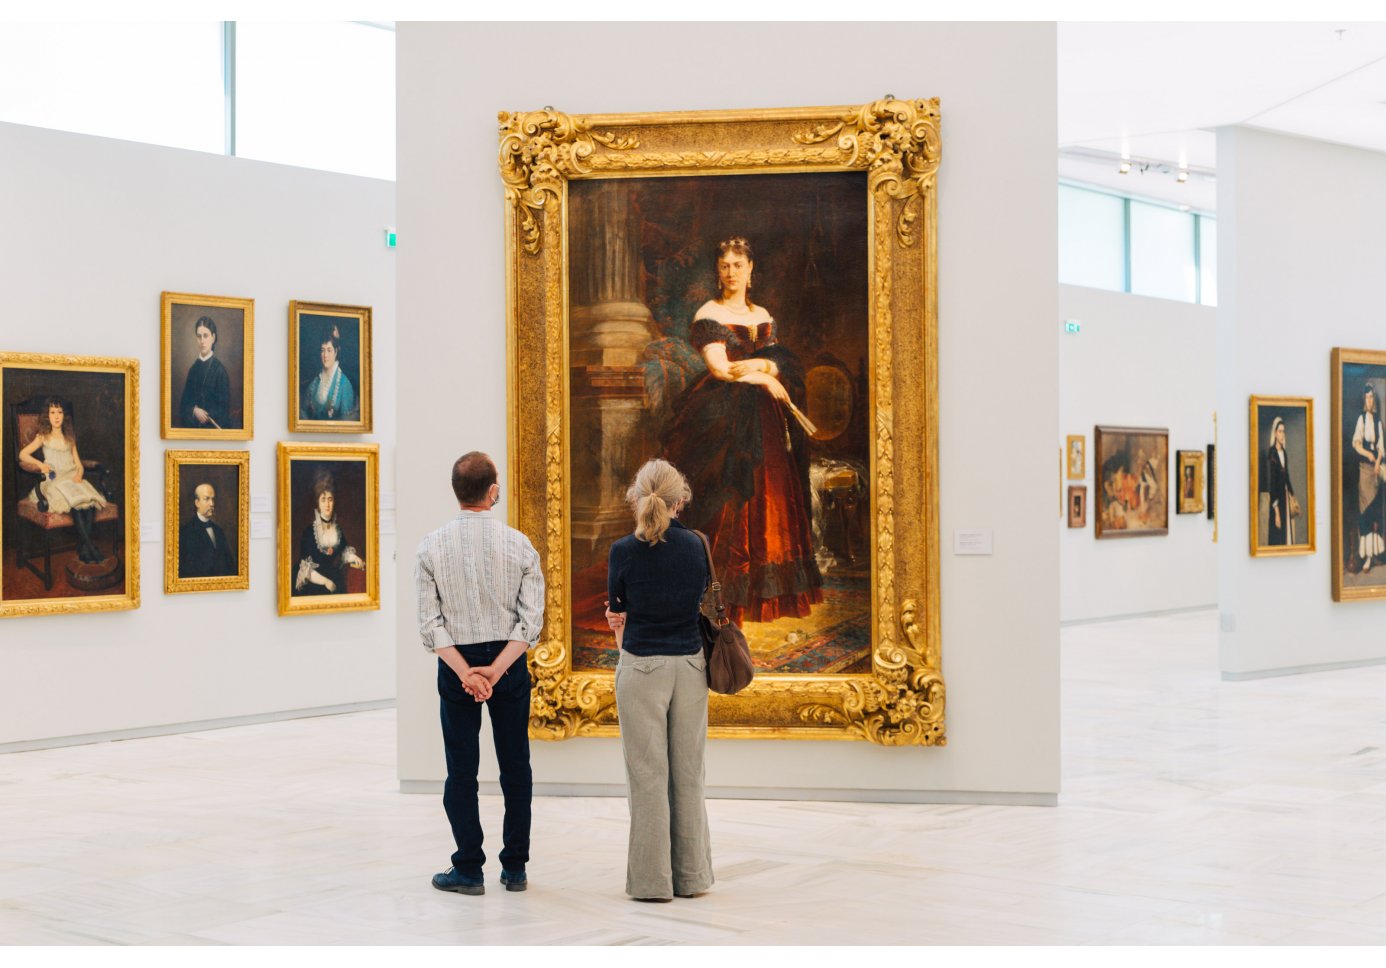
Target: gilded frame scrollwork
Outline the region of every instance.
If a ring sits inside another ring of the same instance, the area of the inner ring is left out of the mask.
[[[710,736],[733,738],[854,739],[889,745],[945,745],[939,582],[936,178],[940,157],[938,100],[902,100],[889,96],[866,105],[762,110],[571,116],[551,109],[501,114],[499,165],[505,192],[509,398],[509,504],[511,523],[530,536],[543,557],[547,595],[543,637],[529,657],[534,681],[530,734],[543,740],[618,734],[612,672],[574,670],[568,632],[571,616],[568,336],[568,183],[575,180],[697,175],[865,172],[869,235],[871,394],[872,622],[871,672],[862,674],[763,674],[740,696],[711,696]]]

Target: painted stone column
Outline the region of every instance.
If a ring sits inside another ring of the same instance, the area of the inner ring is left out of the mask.
[[[570,502],[575,567],[581,567],[583,558],[604,554],[611,540],[631,531],[631,513],[623,497],[636,469],[653,454],[641,354],[653,338],[652,315],[642,300],[638,222],[628,182],[614,181],[601,184],[582,205],[573,205],[572,236],[574,246],[583,246],[583,258],[574,258],[574,275],[570,281],[571,459],[573,487]]]

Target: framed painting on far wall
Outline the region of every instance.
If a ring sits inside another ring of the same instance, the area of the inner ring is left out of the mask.
[[[292,301],[289,310],[289,431],[296,433],[308,432],[360,434],[372,432],[372,308],[366,307]]]
[[[1332,543],[1331,586],[1333,601],[1386,598],[1386,445],[1382,414],[1386,396],[1386,351],[1333,348],[1331,358],[1331,400],[1330,435]]]
[[[1099,505],[1095,515],[1095,538],[1109,538],[1164,535],[1168,533],[1169,507],[1168,466],[1168,430],[1161,428],[1140,428],[1097,426],[1094,433],[1095,473],[1094,492]]]
[[[1176,479],[1178,490],[1176,509],[1178,514],[1202,513],[1204,509],[1204,451],[1179,450],[1176,455]]]
[[[1313,423],[1313,402],[1311,398],[1252,396],[1250,400],[1250,553],[1256,557],[1310,554],[1315,551],[1315,513]]]
[[[379,609],[378,445],[283,443],[278,444],[278,598],[280,615]]]
[[[1067,480],[1082,480],[1086,475],[1086,462],[1085,439],[1084,435],[1069,435],[1066,439],[1066,460]]]
[[[164,439],[249,440],[253,435],[253,351],[254,299],[166,292],[161,295],[161,317],[160,430]]]
[[[21,616],[138,608],[139,604],[139,504],[138,361],[126,359],[0,352],[0,447],[0,616]]]
[[[165,594],[248,589],[249,487],[249,454],[245,451],[222,450],[194,451],[169,450],[165,455]]]
[[[1068,528],[1085,528],[1087,519],[1087,485],[1069,485],[1068,490]]]

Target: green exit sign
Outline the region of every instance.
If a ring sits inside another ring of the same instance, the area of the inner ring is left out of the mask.
[[[1066,334],[1078,334],[1081,330],[1081,322],[1074,320],[1068,320],[1064,322],[1064,330]]]
[[[394,228],[387,228],[384,232],[386,247],[392,249],[397,247],[397,234]]]

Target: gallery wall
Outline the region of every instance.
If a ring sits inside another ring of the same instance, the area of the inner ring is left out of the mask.
[[[1084,480],[1062,480],[1064,494],[1072,484],[1087,484],[1089,499],[1087,527],[1071,530],[1055,502],[1054,519],[1058,521],[1061,565],[1060,616],[1066,622],[1215,606],[1217,602],[1217,546],[1213,543],[1214,523],[1204,514],[1177,514],[1172,499],[1168,536],[1095,540],[1094,520],[1099,511],[1093,449],[1095,425],[1168,428],[1169,434],[1169,475],[1173,494],[1177,450],[1204,450],[1214,439],[1213,413],[1216,407],[1215,308],[1187,303],[1082,287],[1059,286],[1060,321],[1078,322],[1078,333],[1068,333],[1060,322],[1055,328],[1060,347],[1060,419],[1058,445],[1074,434],[1083,434],[1087,456]]]
[[[394,184],[384,181],[0,123],[0,273],[5,281],[0,350],[133,357],[140,361],[140,436],[141,606],[135,611],[4,619],[0,627],[0,749],[180,728],[182,724],[232,721],[385,702],[394,696],[394,536],[381,539],[381,611],[282,619],[277,614],[275,579],[275,445],[287,435],[287,307],[292,298],[370,305],[375,309],[375,434],[363,437],[297,434],[293,439],[379,442],[383,492],[393,492],[395,396],[394,254],[384,248],[382,230],[394,222]],[[164,290],[255,298],[254,439],[248,442],[162,441],[159,435],[160,294]],[[165,449],[249,450],[252,500],[249,591],[164,595],[164,458]]]
[[[472,448],[487,450],[506,468],[506,352],[501,182],[497,171],[497,111],[553,106],[570,114],[863,103],[886,95],[941,98],[943,158],[938,191],[939,230],[940,492],[943,667],[948,689],[948,745],[943,748],[885,748],[858,742],[711,741],[707,781],[717,794],[1052,803],[1059,784],[1056,554],[1053,499],[1059,355],[1050,323],[1057,313],[1055,31],[1053,25],[873,24],[400,24],[397,28],[401,412],[449,419],[401,420],[398,445],[418,472],[399,475],[400,543],[407,553],[398,574],[399,773],[403,790],[438,790],[444,773],[432,658],[421,646],[413,618],[409,552],[423,535],[456,512],[446,481],[452,459]],[[540,791],[619,793],[625,781],[617,739],[534,743],[534,769]],[[956,529],[987,529],[994,535],[994,555],[954,557]],[[694,51],[726,51],[730,41],[737,53],[729,70],[719,56],[702,63]],[[482,780],[495,780],[495,764],[484,755]]]
[[[1234,126],[1218,131],[1219,280],[1218,349],[1220,369],[1219,408],[1225,459],[1221,461],[1223,509],[1219,554],[1222,670],[1225,678],[1238,678],[1386,661],[1386,639],[1378,632],[1386,615],[1386,600],[1332,602],[1330,353],[1333,347],[1386,350],[1386,329],[1382,324],[1382,266],[1386,259],[1386,197],[1381,192],[1386,166],[1383,154]],[[1314,414],[1317,551],[1311,555],[1254,559],[1249,555],[1249,397],[1254,394],[1313,397]]]

